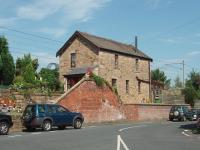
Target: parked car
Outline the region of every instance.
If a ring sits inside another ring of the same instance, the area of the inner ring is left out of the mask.
[[[178,119],[180,121],[187,121],[185,120],[189,119],[189,114],[190,116],[189,112],[189,108],[187,106],[183,105],[175,105],[177,106],[172,106],[169,114],[169,120],[172,121],[175,119]]]
[[[33,130],[36,128],[41,128],[45,131],[49,131],[51,130],[53,126],[57,126],[60,129],[65,129],[66,126],[72,126],[76,129],[80,129],[82,126],[83,121],[84,123],[84,118],[82,114],[81,113],[71,112],[67,109],[62,106],[53,104],[34,104],[32,105],[27,105],[23,113],[22,119],[22,123],[24,127],[28,130]]]
[[[198,128],[200,129],[200,114],[198,114],[197,121],[197,125],[196,123],[197,127]]]
[[[14,126],[13,125],[12,118],[10,115],[4,113],[0,113],[0,135],[4,135],[8,134],[10,127]]]
[[[200,114],[200,110],[198,109],[193,109],[189,110],[187,117],[188,115],[188,120],[193,121],[193,120],[196,121],[199,114]]]

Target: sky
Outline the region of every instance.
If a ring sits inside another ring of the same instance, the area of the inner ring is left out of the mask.
[[[8,39],[10,50],[15,59],[29,53],[35,58],[39,58],[40,67],[46,67],[48,63],[58,62],[58,58],[56,58],[56,53],[68,38],[77,30],[100,36],[122,42],[128,44],[134,44],[134,37],[138,35],[138,48],[151,57],[153,61],[150,68],[154,69],[159,68],[165,72],[167,76],[173,80],[178,76],[182,79],[182,63],[184,59],[185,67],[185,77],[187,77],[188,73],[193,70],[200,71],[200,8],[199,10],[200,0],[30,0],[26,1],[18,0],[10,0],[8,1],[0,0],[0,35],[4,35]]]

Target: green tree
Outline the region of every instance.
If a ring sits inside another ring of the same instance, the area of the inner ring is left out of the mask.
[[[22,75],[22,60],[19,58],[17,58],[16,61],[16,76]]]
[[[169,79],[167,79],[167,77],[164,72],[158,69],[154,69],[156,70],[152,70],[151,73],[151,78],[152,80],[162,82],[165,86],[165,87],[169,88],[170,86],[171,80]]]
[[[2,63],[1,54],[0,57],[0,85],[2,80],[2,74],[1,76],[2,72],[3,62]]]
[[[31,63],[27,65],[24,70],[23,75],[24,81],[27,83],[34,84],[36,80],[35,77],[35,71],[32,64]]]
[[[9,51],[7,39],[6,38],[1,36],[0,39],[0,84],[6,85],[10,85],[12,82],[14,78],[15,72],[15,67],[13,58]]]
[[[21,58],[17,58],[16,63],[16,76],[14,82],[16,87],[21,88],[28,88],[37,87],[39,86],[38,83],[39,82],[37,78],[37,72],[36,72],[39,65],[37,59],[32,59],[30,54],[26,54]]]
[[[179,76],[177,76],[174,81],[175,85],[174,84],[175,88],[179,88],[183,87],[183,84],[180,79]]]
[[[200,72],[195,72],[194,70],[188,75],[188,79],[186,81],[185,90],[184,88],[183,92],[185,96],[185,102],[189,104],[193,107],[195,103],[195,100],[200,99]]]
[[[46,83],[48,88],[54,91],[59,90],[60,86],[59,78],[59,74],[58,69],[54,69],[42,68],[40,72],[41,73],[39,73],[42,78],[42,81]]]
[[[24,71],[25,71],[27,66],[30,64],[32,64],[33,69],[36,74],[36,70],[37,71],[39,65],[38,60],[39,59],[32,59],[30,54],[26,54],[21,58],[17,58],[16,63],[16,75],[22,75]]]

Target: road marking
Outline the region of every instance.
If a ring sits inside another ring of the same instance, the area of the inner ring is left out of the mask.
[[[118,135],[117,142],[117,150],[120,150],[121,144],[122,144],[125,150],[129,150],[129,149],[125,143],[122,139],[120,135]]]
[[[120,129],[117,131],[121,132],[125,130],[127,130],[133,128],[146,127],[148,125],[140,125],[136,126],[133,126]]]
[[[13,135],[11,136],[7,136],[10,138],[19,137],[23,135]]]
[[[42,133],[40,132],[37,132],[33,133],[30,134],[34,135],[38,135]]]
[[[55,131],[50,131],[50,133],[53,133],[57,131]]]
[[[186,132],[189,130],[184,130]]]
[[[189,137],[190,135],[185,133],[183,130],[182,134]]]
[[[87,126],[90,128],[94,128],[98,126],[96,126]]]

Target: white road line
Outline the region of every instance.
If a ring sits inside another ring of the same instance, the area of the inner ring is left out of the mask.
[[[57,131],[55,131],[50,131],[50,133],[53,133]]]
[[[122,143],[122,147],[123,146],[125,150],[129,150],[129,149],[125,143],[122,139],[120,135],[118,135],[117,138],[117,150],[121,150],[120,149]]]
[[[19,137],[23,135],[13,135],[11,136],[7,136],[10,138]]]
[[[146,127],[148,125],[140,125],[136,126],[133,126],[120,129],[117,131],[121,132],[125,130],[127,130],[133,128]]]
[[[190,135],[185,133],[183,130],[182,134],[189,137]]]
[[[40,132],[37,132],[33,133],[30,134],[34,135],[38,135],[42,133]]]
[[[92,128],[96,127],[98,126],[89,126],[87,127]]]
[[[186,132],[189,130],[184,130]]]

